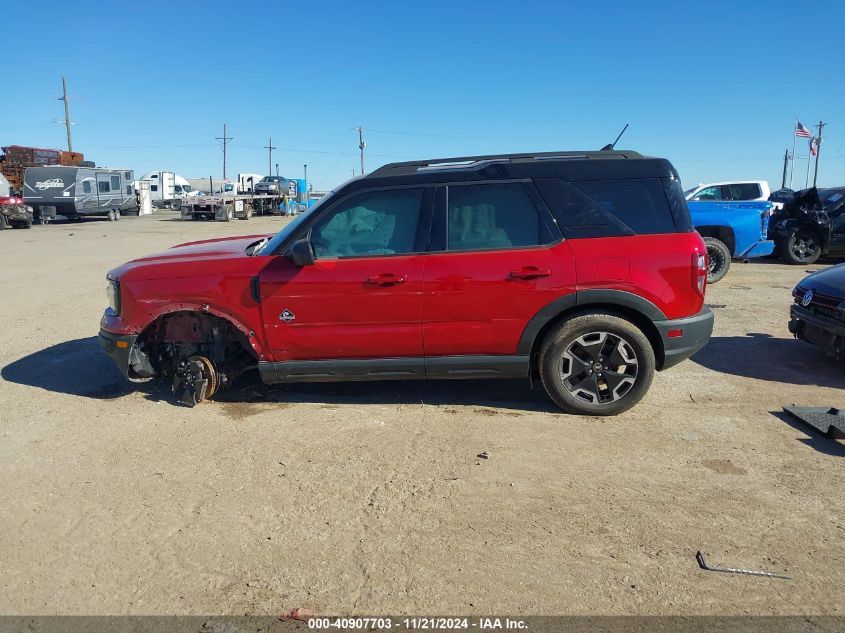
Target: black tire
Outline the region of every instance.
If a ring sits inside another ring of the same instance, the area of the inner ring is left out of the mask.
[[[781,242],[781,257],[790,264],[799,265],[813,264],[818,260],[822,253],[821,239],[813,232],[805,229],[797,229],[790,234],[786,239]]]
[[[707,284],[712,284],[717,282],[725,276],[730,268],[731,264],[731,253],[726,244],[717,238],[709,237],[704,237],[703,240],[707,248],[708,260]]]
[[[182,205],[181,204],[181,200],[179,199],[175,199],[170,202],[169,206],[171,210],[180,210]]]
[[[0,230],[4,229],[9,228],[9,223],[5,215],[1,213],[0,214]]]
[[[640,401],[650,387],[656,367],[654,351],[646,335],[631,322],[611,314],[594,312],[573,317],[561,323],[547,334],[541,346],[538,361],[542,383],[551,399],[566,412],[580,415],[601,416],[616,415],[629,409]]]
[[[119,221],[121,218],[121,214],[120,210],[114,210],[114,216],[116,221]]]
[[[226,214],[225,221],[227,222],[231,222],[235,219],[234,212],[234,206],[232,205],[227,205],[226,210]]]
[[[108,220],[113,222],[114,221],[117,219],[113,210],[109,210],[107,214]]]
[[[12,227],[18,229],[27,229],[31,228],[32,224],[32,219],[28,218],[27,220],[21,221],[16,221],[12,223]]]

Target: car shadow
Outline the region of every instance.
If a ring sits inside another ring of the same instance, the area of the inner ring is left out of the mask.
[[[218,402],[231,403],[279,402],[345,404],[403,404],[466,405],[556,413],[561,412],[547,396],[537,380],[532,387],[527,380],[484,380],[380,381],[333,383],[311,383],[264,385],[254,369],[235,381],[230,389],[218,393],[213,399]],[[102,400],[116,399],[140,391],[147,400],[169,402],[176,406],[186,406],[177,402],[168,385],[160,381],[131,383],[121,376],[111,359],[101,351],[97,336],[63,342],[38,351],[0,368],[0,376],[7,382],[40,388],[48,391]]]
[[[223,403],[309,403],[359,405],[392,405],[413,404],[471,406],[549,413],[562,413],[547,396],[538,380],[531,385],[528,380],[517,379],[438,380],[366,381],[314,383],[294,383],[266,385],[260,380],[257,371],[249,371],[233,384],[231,388],[216,395],[213,400]],[[155,400],[159,394],[151,393],[145,397]]]
[[[41,388],[53,392],[102,399],[118,398],[136,390],[137,385],[128,382],[120,375],[113,362],[100,349],[97,336],[63,342],[36,352],[11,363],[0,369],[0,377],[8,382]]]
[[[821,349],[798,340],[775,338],[768,334],[752,332],[745,336],[713,337],[706,346],[692,357],[693,361],[705,367],[722,373],[768,381],[845,389],[845,365],[826,357]],[[816,406],[815,402],[806,405]]]

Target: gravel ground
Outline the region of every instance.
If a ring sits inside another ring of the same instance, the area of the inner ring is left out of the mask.
[[[323,384],[265,387],[253,379],[194,409],[175,406],[166,388],[128,385],[97,346],[96,334],[105,299],[105,271],[128,259],[194,238],[277,231],[283,218],[256,218],[231,224],[179,222],[171,212],[150,217],[60,224],[0,233],[0,298],[0,614],[278,614],[302,607],[321,613],[701,614],[845,614],[845,504],[840,488],[845,446],[791,423],[779,412],[783,404],[844,406],[845,369],[790,336],[786,328],[791,289],[806,271],[768,260],[733,267],[726,278],[707,292],[717,314],[714,339],[697,357],[657,376],[648,397],[632,411],[612,419],[577,418],[558,413],[538,386],[508,381]],[[792,576],[785,580],[704,572],[694,559],[700,548],[714,564],[774,571]]]

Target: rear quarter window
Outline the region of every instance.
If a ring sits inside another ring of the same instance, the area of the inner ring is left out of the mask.
[[[678,230],[660,180],[656,178],[586,181],[571,183],[635,233],[640,235],[673,233]]]

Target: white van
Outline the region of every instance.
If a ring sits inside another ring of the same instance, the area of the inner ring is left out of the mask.
[[[194,189],[190,184],[187,179],[173,172],[148,172],[140,177],[138,181],[148,181],[150,185],[150,196],[153,205],[157,207],[169,207],[173,209],[180,209],[182,197],[199,196],[200,192]]]

